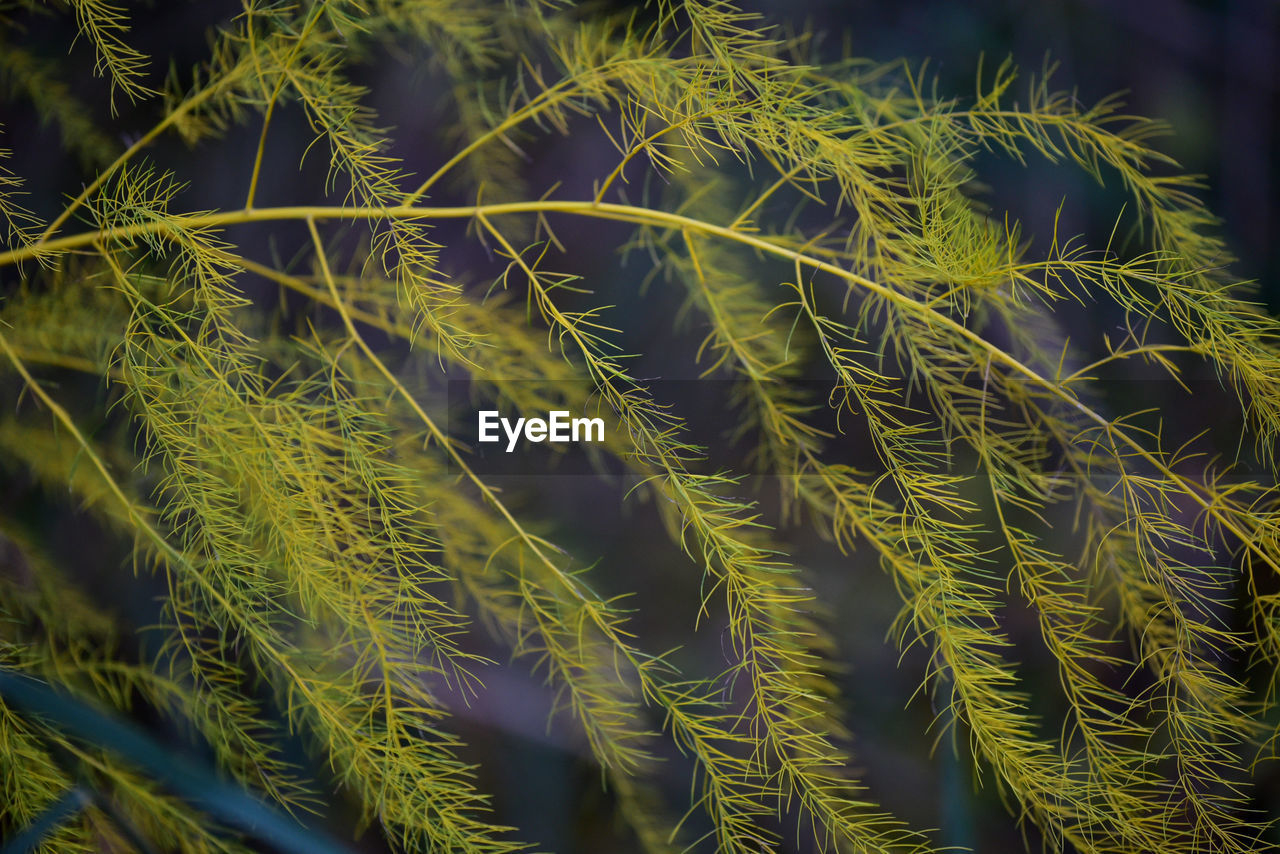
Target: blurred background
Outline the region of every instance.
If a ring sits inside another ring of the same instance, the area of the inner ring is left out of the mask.
[[[1175,133],[1158,143],[1189,172],[1206,176],[1208,206],[1223,219],[1222,231],[1238,259],[1231,268],[1239,278],[1255,280],[1271,311],[1280,313],[1280,149],[1280,4],[1271,0],[1038,0],[1024,3],[909,0],[764,0],[742,3],[776,24],[819,31],[818,57],[839,58],[846,38],[854,55],[884,61],[905,57],[915,69],[927,58],[942,95],[972,94],[980,55],[989,69],[1011,56],[1026,75],[1055,62],[1055,88],[1074,89],[1086,105],[1123,89],[1129,112],[1166,119]],[[927,695],[914,696],[926,663],[917,651],[903,656],[885,638],[901,601],[891,582],[867,555],[842,556],[805,528],[786,537],[796,562],[810,570],[819,600],[833,616],[857,767],[879,803],[917,828],[938,828],[938,842],[986,852],[1021,850],[1022,837],[985,773],[974,795],[975,768],[951,747]],[[490,690],[458,708],[457,728],[495,801],[497,820],[520,828],[520,838],[561,854],[634,850],[634,841],[618,830],[598,773],[570,728],[545,723],[555,699],[534,674],[476,633],[475,647],[500,662],[481,675]],[[525,508],[555,507],[562,522],[552,535],[595,571],[602,594],[634,593],[635,633],[654,651],[682,643],[677,659],[696,674],[714,672],[723,661],[724,638],[713,625],[693,634],[701,579],[698,568],[668,547],[656,514],[643,505],[618,510],[625,483],[564,474],[535,480],[512,474],[504,486]],[[1096,189],[1075,169],[993,160],[982,165],[990,206],[1017,214],[1033,241],[1046,238],[1060,201],[1070,197],[1061,228],[1097,246],[1106,242],[1119,207],[1118,188]],[[626,233],[600,228],[568,236],[579,268],[627,321],[628,347],[660,356],[645,363],[645,371],[676,378],[698,375],[690,359],[701,335],[671,344],[669,323],[680,296],[637,290],[643,270],[619,271],[612,249]],[[67,513],[17,471],[4,471],[0,512],[28,517],[69,566],[82,566],[82,585],[139,630],[155,619],[154,604],[124,595],[112,579],[127,569],[126,549],[78,514]],[[451,155],[450,108],[429,57],[407,55],[389,58],[368,68],[369,101],[397,140],[396,154],[422,175]],[[30,101],[10,98],[0,120],[14,173],[28,177],[32,208],[46,217],[56,213],[62,195],[75,193],[85,178]],[[179,141],[167,138],[151,154],[193,182],[180,203],[189,209],[239,206],[257,142],[256,119],[250,132],[234,133],[195,163]],[[180,68],[202,59],[207,27],[239,13],[240,3],[165,0],[132,10],[134,40],[143,50],[176,51]],[[315,153],[300,168],[297,155],[309,137],[304,116],[288,109],[276,119],[258,204],[304,203],[321,195],[327,164]],[[588,134],[534,148],[523,180],[535,195],[562,180],[561,198],[581,198],[615,160],[605,140]],[[127,108],[112,122],[83,44],[67,55],[69,15],[33,20],[17,38],[62,59],[65,78],[125,143],[150,126],[148,110]],[[1057,675],[1038,650],[1033,618],[1010,612],[1008,632],[1029,650],[1022,675],[1033,697],[1057,696]],[[464,237],[461,225],[441,227],[446,267],[484,285],[496,274],[492,258]],[[270,242],[246,231],[243,246],[252,257],[289,256],[303,238],[281,227]],[[687,793],[688,767],[672,749],[661,778],[675,804]],[[1084,341],[1100,333],[1087,309],[1068,309],[1059,322]],[[1259,807],[1280,817],[1280,783],[1272,771],[1258,790]],[[436,203],[470,202],[474,191],[459,185],[437,195]],[[327,819],[340,837],[350,833],[340,798]],[[68,382],[64,389],[100,397],[101,384]],[[246,281],[249,293],[270,302],[274,288]],[[360,841],[364,851],[386,850],[371,832]],[[694,817],[688,839],[705,830]]]

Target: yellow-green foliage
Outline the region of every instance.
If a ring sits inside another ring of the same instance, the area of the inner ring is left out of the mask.
[[[920,682],[976,773],[1052,851],[1248,852],[1265,848],[1270,818],[1256,809],[1250,779],[1274,737],[1271,676],[1280,658],[1280,523],[1273,481],[1280,424],[1280,328],[1224,270],[1225,252],[1188,179],[1148,143],[1163,127],[1053,90],[1045,74],[1024,87],[1007,64],[980,74],[975,98],[946,100],[901,66],[810,64],[801,49],[721,0],[654,0],[644,21],[538,0],[249,0],[211,36],[208,61],[159,81],[168,60],[133,48],[127,9],[101,0],[73,0],[53,12],[71,16],[114,113],[147,106],[158,121],[124,150],[82,110],[52,59],[0,42],[4,97],[32,101],[84,173],[84,190],[46,222],[18,175],[0,171],[2,462],[136,546],[111,583],[165,591],[158,643],[137,645],[87,599],[18,519],[2,520],[11,560],[1,580],[0,662],[121,715],[141,707],[189,727],[232,780],[299,816],[325,800],[327,786],[289,753],[295,735],[398,851],[496,852],[522,849],[520,829],[498,828],[450,716],[483,686],[471,632],[488,631],[551,684],[645,850],[936,852],[944,843],[884,812],[853,770],[827,620],[784,543],[793,526],[811,523],[841,551],[873,553],[902,596],[895,642],[925,650]],[[703,578],[704,616],[688,637],[723,631],[724,672],[682,673],[579,562],[545,534],[557,508],[538,518],[487,481],[426,392],[445,368],[524,414],[599,406],[621,425],[605,448],[640,484],[626,500],[662,515],[675,548],[653,554]],[[165,851],[241,850],[253,844],[132,768],[129,759],[11,705],[0,705],[0,834],[23,830],[76,785],[97,795],[45,835],[43,851],[124,850],[142,837]],[[682,423],[617,350],[616,281],[583,281],[555,232],[604,220],[630,261],[653,261],[648,289],[678,289],[701,372],[734,381],[735,424],[780,492],[776,519],[750,499],[740,472],[706,473]],[[1062,236],[1033,256],[1014,222],[973,202],[978,153],[1057,162],[1125,189],[1142,247],[1088,247]],[[1237,444],[1262,475],[1244,476],[1165,442],[1155,419],[1106,407],[1090,386],[1108,365],[1126,360],[1169,374],[1207,364],[1234,393],[1248,434]],[[353,72],[385,51],[428,56],[458,121],[438,132],[457,152],[424,179],[406,174]],[[525,161],[540,139],[601,131],[618,151],[586,197],[527,182]],[[183,185],[224,137],[257,139],[243,205],[203,211],[186,202]],[[1069,713],[1060,731],[1035,716],[1005,620],[1011,607],[1033,614]],[[328,159],[327,183],[263,205],[257,190],[284,114],[304,116],[311,135],[291,156]],[[1102,359],[1086,366],[1049,318],[1066,299],[1114,306],[1123,323]],[[666,745],[678,746],[693,773],[681,804],[654,778]],[[449,276],[468,246],[482,245],[499,264],[493,288]],[[828,449],[859,435],[875,450],[874,471],[832,461]],[[172,136],[193,147],[180,168],[164,172],[147,153]],[[401,370],[408,346],[432,354],[424,377]],[[292,264],[260,251],[268,235],[300,250]],[[797,382],[817,364],[829,379],[826,398]],[[435,242],[444,220],[467,221],[454,246]],[[474,203],[433,204],[445,186]],[[87,372],[107,390],[80,400]],[[47,9],[25,0],[10,24]],[[1243,662],[1257,665],[1258,685],[1239,681]],[[828,407],[848,436],[830,435]]]

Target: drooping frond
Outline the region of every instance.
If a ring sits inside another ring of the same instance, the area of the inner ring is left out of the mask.
[[[110,80],[113,95],[112,106],[114,112],[114,92],[119,91],[132,101],[151,95],[153,91],[144,82],[150,61],[148,57],[128,43],[129,19],[126,11],[108,0],[67,0],[74,13],[80,33],[91,46],[96,55],[95,73]]]
[[[292,4],[250,0],[216,28],[200,66],[170,70],[152,127],[97,128],[52,59],[8,36],[0,70],[3,96],[30,100],[89,174],[49,223],[27,213],[20,193],[47,191],[0,171],[3,301],[0,305],[0,466],[34,511],[1,506],[0,666],[112,715],[159,721],[216,766],[234,792],[307,826],[318,811],[403,851],[520,851],[502,761],[522,738],[472,712],[500,667],[542,683],[570,762],[585,765],[629,829],[614,841],[644,850],[926,852],[948,847],[951,834],[913,829],[876,748],[864,773],[853,757],[882,734],[854,726],[866,683],[844,672],[851,632],[832,590],[885,591],[869,608],[936,719],[923,743],[968,755],[984,821],[1006,809],[1031,846],[1066,852],[1273,850],[1258,750],[1275,744],[1273,667],[1280,658],[1280,530],[1274,449],[1280,430],[1280,326],[1228,272],[1228,256],[1192,180],[1154,146],[1165,126],[1051,88],[1049,68],[1023,86],[1008,63],[955,99],[907,65],[820,58],[808,40],[723,0],[662,0],[633,15],[556,2],[337,0]],[[200,809],[170,780],[5,698],[0,711],[0,828],[56,850],[248,851],[253,830]],[[1052,231],[1041,250],[983,194],[993,159],[1048,161],[1121,188],[1130,200],[1103,246]],[[74,0],[74,27],[113,89],[136,101],[151,95],[151,59],[129,46],[131,12],[104,0]],[[1126,370],[1173,388],[1215,375],[1241,434],[1186,437],[1181,413],[1152,411],[1105,385]],[[530,424],[560,411],[606,423],[601,441],[550,449]],[[138,594],[145,632],[80,589],[91,575]],[[1058,321],[1067,300],[1116,320],[1093,349]],[[373,81],[420,73],[402,89],[439,98],[406,122]],[[46,547],[36,512],[85,527],[92,550]],[[489,445],[474,426],[490,409],[526,426],[524,436]],[[594,527],[623,511],[639,538],[628,549],[600,547]],[[210,170],[247,179],[210,196]],[[277,174],[286,153],[316,185]]]

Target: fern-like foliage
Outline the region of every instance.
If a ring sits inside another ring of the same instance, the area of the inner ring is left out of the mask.
[[[50,683],[69,701],[168,722],[242,788],[305,823],[328,803],[355,804],[355,823],[403,851],[523,851],[522,829],[498,826],[475,754],[460,736],[498,649],[552,687],[555,703],[642,850],[933,852],[944,842],[880,806],[903,800],[859,778],[845,721],[841,651],[795,542],[816,530],[845,574],[884,571],[901,598],[891,634],[935,708],[944,750],[970,757],[976,783],[997,793],[1030,845],[1066,852],[1250,852],[1274,848],[1272,821],[1251,786],[1276,737],[1274,675],[1280,663],[1280,521],[1274,449],[1280,436],[1280,327],[1226,271],[1228,256],[1189,179],[1150,143],[1164,126],[1053,89],[1047,72],[1021,86],[1010,64],[979,73],[974,97],[945,99],[908,67],[820,61],[723,0],[653,0],[643,15],[616,17],[562,3],[434,0],[247,0],[211,34],[206,62],[159,77],[169,60],[134,48],[124,5],[78,0],[60,6],[122,123],[152,115],[123,150],[87,116],[52,58],[0,41],[0,86],[8,99],[30,99],[84,171],[83,190],[47,216],[52,191],[0,170],[4,297],[0,310],[0,463],[43,506],[59,503],[134,556],[94,570],[160,604],[136,638],[124,616],[102,613],[25,514],[2,518],[0,667]],[[719,665],[648,636],[609,566],[573,549],[563,515],[508,492],[444,411],[446,381],[465,378],[476,397],[530,418],[558,408],[607,414],[613,427],[593,464],[626,483],[626,509],[659,518],[669,535],[641,564],[700,581],[686,643],[720,645]],[[252,851],[256,839],[141,771],[130,756],[0,697],[0,834],[37,830],[43,850]],[[1117,224],[1137,237],[1093,248],[1057,232],[1036,252],[1013,219],[976,202],[980,154],[1063,164],[1129,195]],[[711,467],[684,414],[631,356],[625,288],[677,298],[693,374],[726,393],[732,445],[752,448],[737,466]],[[1119,364],[1175,381],[1198,372],[1217,376],[1242,425],[1229,460],[1205,458],[1214,436],[1174,445],[1156,414],[1127,410],[1097,385]],[[441,112],[425,118],[439,159],[425,176],[408,172],[418,143],[382,127],[363,70],[385,57],[424,56]],[[1053,319],[1066,300],[1110,309],[1120,322],[1099,356],[1074,347]],[[530,159],[591,134],[615,149],[611,162],[567,162],[564,186],[536,186]],[[615,278],[578,263],[569,234],[588,228],[624,254]],[[191,187],[208,167],[246,176],[241,202],[212,208]],[[1028,687],[1028,636],[1057,670],[1051,704]],[[283,151],[321,169],[318,185],[275,174]],[[150,153],[177,141],[191,148],[175,169]],[[9,23],[50,10],[19,2]]]

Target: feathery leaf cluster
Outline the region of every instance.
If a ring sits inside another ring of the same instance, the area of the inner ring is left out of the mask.
[[[24,517],[2,518],[0,668],[46,681],[69,701],[162,720],[209,754],[222,775],[301,822],[337,799],[398,851],[524,851],[521,829],[500,826],[464,731],[497,649],[552,688],[554,717],[576,737],[641,850],[936,852],[943,843],[880,806],[895,800],[855,773],[833,625],[792,543],[815,530],[849,574],[882,568],[901,598],[891,633],[952,740],[1030,839],[1059,852],[1254,852],[1276,843],[1253,787],[1256,760],[1273,750],[1280,643],[1280,519],[1274,449],[1280,436],[1280,327],[1224,269],[1230,260],[1188,178],[1150,143],[1164,126],[1054,90],[1047,71],[1022,87],[1009,63],[979,76],[974,97],[946,99],[908,67],[820,61],[725,0],[652,0],[646,15],[613,16],[562,3],[434,0],[247,0],[211,34],[207,61],[158,81],[166,60],[133,47],[128,9],[104,0],[72,0],[64,8],[121,123],[149,110],[154,120],[123,152],[87,115],[50,59],[0,40],[0,92],[32,102],[85,173],[83,190],[46,219],[18,176],[0,166],[4,301],[0,306],[0,463],[15,480],[132,549],[132,565],[99,570],[160,603],[136,638],[123,616],[101,613]],[[506,491],[441,411],[447,380],[523,416],[596,410],[616,425],[592,463],[628,483],[627,508],[658,517],[670,536],[645,562],[701,581],[691,645],[719,635],[725,662],[711,665],[648,636],[608,565],[585,567],[556,505],[537,511]],[[0,834],[37,830],[43,850],[251,851],[256,840],[141,772],[126,751],[85,740],[0,695]],[[1125,189],[1131,239],[1096,248],[1057,233],[1037,252],[1014,220],[977,202],[980,156],[1049,160]],[[726,392],[730,445],[751,447],[743,463],[712,468],[687,419],[629,353],[624,287],[677,298],[695,375]],[[1213,435],[1175,446],[1157,417],[1108,398],[1098,387],[1117,365],[1140,365],[1169,383],[1199,372],[1217,376],[1241,418],[1234,462],[1205,458]],[[400,141],[378,121],[362,71],[387,57],[422,56],[454,119],[435,142],[452,148],[425,178],[409,174]],[[200,209],[199,168],[166,170],[153,150],[176,140],[192,148],[186,166],[225,155],[233,138],[251,139],[242,204]],[[531,152],[593,134],[616,151],[605,167],[570,163],[565,186],[532,186]],[[1064,301],[1113,307],[1122,330],[1092,362],[1053,322]],[[1061,729],[1039,711],[1011,614],[1026,612],[1056,676]],[[643,275],[611,281],[575,259],[569,230],[599,229]],[[323,160],[322,187],[279,181],[269,165],[286,146],[305,164]],[[20,1],[12,21],[48,10]]]

